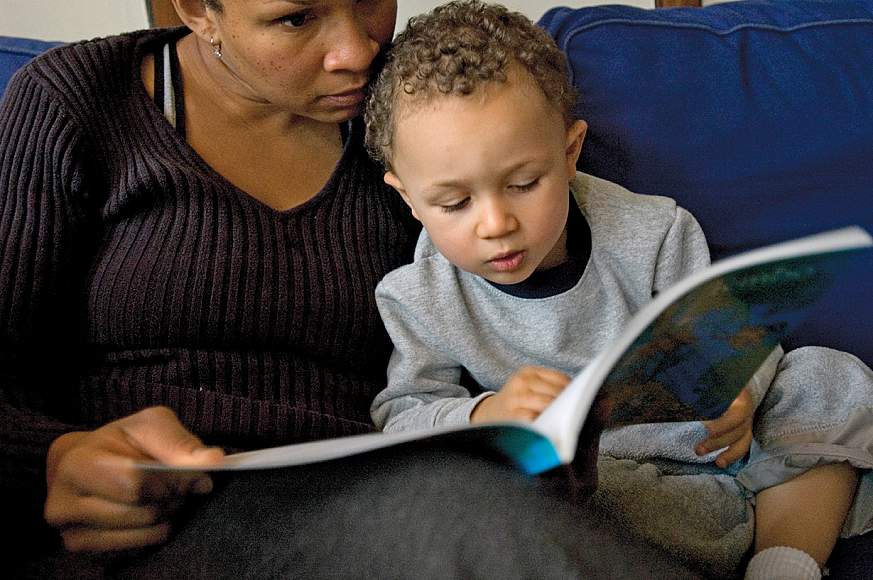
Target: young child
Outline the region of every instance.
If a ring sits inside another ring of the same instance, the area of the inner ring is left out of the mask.
[[[693,216],[666,197],[636,195],[615,184],[575,171],[587,125],[574,117],[575,94],[567,80],[565,59],[549,36],[525,17],[499,6],[472,1],[450,3],[412,20],[397,39],[367,104],[368,149],[386,165],[385,181],[395,188],[424,226],[413,263],[388,274],[376,290],[377,303],[395,347],[389,368],[388,387],[373,401],[372,416],[378,427],[391,431],[507,419],[533,420],[651,296],[710,262],[705,238]],[[858,470],[873,467],[873,373],[852,355],[811,346],[775,357],[722,420],[710,423],[712,435],[699,423],[641,425],[606,431],[601,438],[600,486],[592,500],[621,511],[630,527],[716,574],[732,574],[753,543],[755,555],[745,571],[749,578],[817,578],[840,532],[857,535],[872,528],[866,474],[855,500]],[[756,406],[755,439],[748,460],[722,470],[749,449],[751,416]],[[481,389],[467,389],[461,375],[468,375]]]

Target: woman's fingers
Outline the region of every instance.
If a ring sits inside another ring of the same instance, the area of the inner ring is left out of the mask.
[[[132,549],[164,543],[170,535],[171,527],[169,523],[164,522],[159,524],[137,528],[111,529],[84,527],[70,527],[61,531],[63,542],[67,550],[78,552],[84,551],[95,552],[102,552]]]
[[[215,464],[222,460],[224,454],[220,449],[208,448],[185,429],[169,409],[154,408],[120,419],[92,432],[71,433],[61,437],[52,444],[47,463],[47,478],[48,490],[45,506],[45,517],[49,524],[59,529],[67,547],[72,550],[109,550],[133,548],[162,542],[169,530],[168,519],[181,506],[188,493],[208,493],[213,485],[209,476],[200,472],[173,472],[143,470],[136,463],[155,460],[174,465],[195,466]]]
[[[200,472],[163,472],[145,471],[137,466],[137,462],[153,460],[136,449],[131,447],[124,441],[117,441],[103,433],[95,432],[93,440],[68,450],[62,461],[54,468],[49,488],[50,492],[56,490],[72,495],[85,497],[94,496],[113,502],[135,505],[164,500],[189,493],[208,491],[211,487],[208,475]]]
[[[140,528],[153,526],[169,511],[156,505],[133,505],[109,501],[99,497],[90,496],[76,498],[65,505],[63,514],[56,513],[56,508],[47,506],[45,513],[45,518],[49,523],[61,527],[70,526],[69,522],[75,522],[75,527],[90,527],[106,529]]]
[[[201,440],[187,430],[170,409],[163,407],[154,407],[146,409],[117,422],[117,426],[126,437],[129,443],[147,457],[173,466],[204,466],[220,463],[223,458],[223,451],[218,448],[204,446]]]

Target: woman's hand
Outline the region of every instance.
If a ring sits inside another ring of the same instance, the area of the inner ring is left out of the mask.
[[[517,371],[498,392],[481,400],[471,414],[471,423],[476,423],[507,420],[521,420],[532,421],[557,397],[570,381],[569,376],[554,370],[540,367],[526,366]]]
[[[185,429],[171,410],[156,406],[112,422],[94,431],[68,433],[55,440],[49,450],[47,461],[47,497],[44,514],[49,524],[59,529],[66,548],[72,551],[111,551],[142,547],[165,542],[170,532],[170,518],[181,505],[187,495],[208,493],[212,487],[212,480],[204,473],[149,472],[135,467],[136,462],[150,460],[181,466],[202,466],[220,463],[224,455],[221,449],[205,447],[201,441]]]
[[[715,462],[719,467],[724,468],[741,459],[749,452],[753,436],[752,432],[754,413],[753,400],[748,388],[744,388],[720,418],[703,422],[709,433],[708,438],[698,444],[694,451],[699,455],[705,455],[717,449],[726,448],[722,453],[717,456]]]

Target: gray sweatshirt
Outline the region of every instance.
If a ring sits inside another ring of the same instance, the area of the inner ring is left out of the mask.
[[[689,273],[710,263],[705,238],[696,220],[672,200],[664,197],[634,194],[613,183],[580,172],[570,187],[591,230],[591,255],[579,283],[566,292],[545,298],[520,298],[504,293],[482,278],[456,268],[438,252],[425,232],[421,233],[413,263],[393,271],[384,278],[375,291],[378,306],[395,348],[388,368],[388,386],[375,399],[370,411],[377,426],[389,432],[468,423],[471,412],[480,399],[499,388],[523,365],[547,366],[575,376],[617,333],[628,319],[658,291],[665,289]],[[486,391],[475,396],[459,384],[462,367]]]

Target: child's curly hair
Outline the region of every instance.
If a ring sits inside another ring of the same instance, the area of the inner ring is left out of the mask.
[[[367,130],[366,145],[371,156],[390,169],[394,126],[400,103],[400,93],[422,103],[441,95],[469,95],[488,82],[506,82],[508,65],[516,63],[529,73],[534,83],[562,115],[567,126],[572,125],[577,94],[568,79],[566,58],[549,35],[525,16],[497,4],[489,4],[476,0],[457,0],[435,8],[432,12],[411,18],[404,31],[397,36],[381,72],[372,85],[365,112]]]

